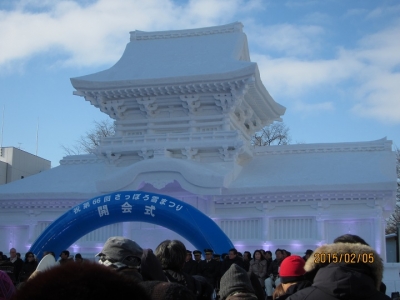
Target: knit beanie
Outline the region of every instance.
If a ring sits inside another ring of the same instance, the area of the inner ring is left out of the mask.
[[[11,299],[11,298],[15,292],[15,288],[13,283],[10,278],[6,272],[0,270],[0,300],[7,300]]]
[[[220,289],[219,294],[222,300],[226,299],[230,295],[235,292],[255,293],[252,286],[248,275],[246,271],[242,268],[236,264],[232,264],[231,266],[225,273],[222,277],[220,283]]]
[[[304,279],[303,275],[306,273],[304,269],[305,262],[303,258],[299,256],[293,255],[286,257],[281,263],[279,272],[281,283],[283,283],[296,282]]]

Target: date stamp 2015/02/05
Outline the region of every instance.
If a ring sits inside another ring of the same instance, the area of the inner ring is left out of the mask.
[[[374,263],[374,255],[372,252],[370,253],[321,253],[316,252],[315,254],[314,252],[314,263],[342,263],[342,262],[347,264],[358,263],[370,263],[370,264]]]

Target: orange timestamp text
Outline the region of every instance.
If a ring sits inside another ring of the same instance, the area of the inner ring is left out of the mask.
[[[314,263],[318,264],[319,263],[342,263],[342,262],[347,264],[362,263],[370,263],[370,264],[374,263],[374,255],[372,252],[370,253],[321,253],[316,252],[315,254],[314,252]]]

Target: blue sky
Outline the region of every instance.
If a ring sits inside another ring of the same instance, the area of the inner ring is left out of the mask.
[[[258,63],[263,83],[275,100],[288,109],[282,119],[290,129],[292,142],[312,143],[370,141],[386,137],[400,148],[400,2],[392,0],[383,1],[307,0],[300,1],[204,0],[183,1],[161,0],[109,0],[87,1],[25,0],[18,1],[3,0],[0,4],[0,109],[4,111],[2,146],[15,146],[32,153],[36,152],[36,133],[39,122],[38,155],[52,161],[52,167],[57,166],[65,153],[60,145],[73,146],[81,135],[92,128],[94,122],[108,117],[82,98],[72,95],[73,88],[68,79],[107,69],[120,58],[129,39],[129,32],[135,30],[151,31],[194,28],[226,24],[237,21],[243,22],[248,39],[251,59]]]

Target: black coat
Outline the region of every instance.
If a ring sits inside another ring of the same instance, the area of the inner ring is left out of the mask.
[[[27,280],[32,273],[36,270],[38,264],[37,262],[33,260],[34,261],[25,261],[22,267],[22,269],[18,276],[19,282],[23,282]]]
[[[241,257],[237,256],[236,256],[232,259],[228,259],[230,258],[225,259],[222,263],[221,272],[221,276],[229,269],[232,264],[236,264],[242,268],[244,269],[245,268],[243,259]]]
[[[212,259],[208,262],[205,260],[201,261],[199,265],[199,269],[198,274],[202,276],[207,279],[207,280],[214,288],[216,281],[216,280],[219,274],[219,266],[218,262]]]
[[[10,272],[7,272],[14,283],[18,283],[19,275],[22,269],[23,263],[22,259],[18,258],[13,262],[12,263],[9,257],[7,261],[2,261],[1,265],[4,267],[8,266],[13,268],[12,269]]]
[[[190,261],[185,262],[183,269],[184,272],[190,275],[198,275],[198,267],[200,263],[198,263],[191,259],[192,260],[188,260]]]
[[[196,276],[191,276],[183,272],[174,271],[174,270],[165,269],[164,272],[167,278],[167,282],[173,282],[181,284],[187,287],[195,295],[198,300],[206,299],[210,299],[212,294],[213,289],[210,284],[206,281],[206,279],[200,276],[194,275]]]
[[[326,267],[319,269],[314,279],[314,282],[312,286],[299,291],[287,299],[290,300],[300,300],[304,299],[311,300],[318,300],[322,299],[326,300],[347,299],[377,300],[390,299],[388,296],[378,291],[374,285],[374,282],[368,273],[368,271],[363,268],[355,268],[353,265],[337,264],[332,263]]]
[[[279,275],[279,269],[281,264],[283,260],[284,259],[279,260],[275,259],[276,260],[273,260],[268,269],[267,272],[268,275],[273,274],[274,278],[275,277]]]

